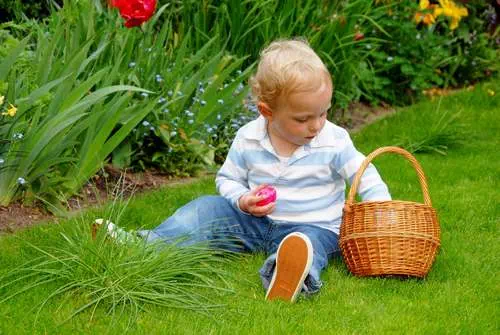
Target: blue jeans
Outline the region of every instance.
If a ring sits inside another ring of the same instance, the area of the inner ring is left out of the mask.
[[[335,255],[339,255],[338,240],[338,235],[331,231],[311,224],[300,224],[278,221],[274,221],[267,217],[257,217],[243,213],[231,205],[229,201],[220,196],[204,196],[194,200],[177,210],[174,214],[153,230],[143,230],[138,233],[151,242],[160,239],[168,243],[184,238],[179,244],[188,245],[207,241],[213,247],[238,252],[263,252],[269,255],[259,272],[263,286],[267,290],[274,272],[277,248],[284,237],[293,232],[300,232],[308,236],[312,243],[313,249],[313,263],[304,283],[303,289],[304,293],[316,293],[322,285],[320,278],[320,273],[327,265],[330,258]]]

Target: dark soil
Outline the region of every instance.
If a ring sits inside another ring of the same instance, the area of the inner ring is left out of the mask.
[[[111,166],[107,166],[83,188],[79,195],[68,200],[67,207],[68,211],[76,211],[101,204],[116,193],[116,184],[120,183],[120,190],[127,195],[139,193],[165,185],[188,183],[198,180],[195,178],[174,178],[170,176],[152,171],[137,173],[126,172],[116,169]],[[20,228],[28,227],[43,222],[57,223],[59,218],[45,210],[40,206],[28,206],[18,203],[13,203],[6,207],[0,205],[0,233],[10,233]],[[352,132],[356,132],[366,125],[371,123],[378,119],[394,112],[392,108],[385,106],[373,108],[362,103],[352,104],[345,114],[335,118],[334,122]]]

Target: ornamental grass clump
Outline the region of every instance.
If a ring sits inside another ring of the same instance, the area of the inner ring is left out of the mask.
[[[89,221],[80,220],[77,224],[61,226],[57,239],[48,237],[39,241],[45,241],[47,245],[37,245],[24,238],[20,238],[36,255],[30,260],[0,275],[0,305],[25,292],[45,285],[49,288],[47,296],[37,307],[37,315],[53,299],[62,306],[69,299],[75,299],[75,304],[81,304],[64,319],[63,323],[83,312],[90,313],[91,320],[99,309],[113,317],[127,316],[130,322],[136,318],[139,312],[154,306],[192,310],[205,313],[223,306],[213,301],[211,296],[232,291],[223,277],[228,277],[221,268],[230,261],[231,257],[221,257],[221,252],[202,245],[180,247],[175,244],[147,244],[141,240],[123,244],[110,239],[104,229],[98,229],[94,236]]]
[[[466,138],[470,136],[467,131],[467,126],[460,121],[460,111],[452,115],[447,111],[440,115],[439,112],[441,102],[440,98],[436,113],[438,117],[434,120],[430,119],[423,120],[424,124],[420,127],[416,127],[419,131],[410,131],[403,135],[399,136],[399,141],[395,145],[404,148],[411,153],[436,153],[442,155],[446,155],[448,150],[462,146],[466,142]]]

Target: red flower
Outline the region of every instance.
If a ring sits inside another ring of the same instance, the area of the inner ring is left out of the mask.
[[[111,6],[118,8],[122,17],[126,20],[125,26],[129,28],[140,25],[150,19],[154,13],[156,8],[156,0],[111,0],[110,2]]]
[[[360,41],[361,40],[365,38],[363,37],[365,37],[363,33],[359,32],[356,32],[354,36],[354,40],[356,41]]]

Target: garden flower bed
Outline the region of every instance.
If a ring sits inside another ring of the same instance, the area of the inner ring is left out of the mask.
[[[497,8],[487,4],[452,1],[377,1],[321,2],[307,1],[298,5],[292,1],[267,2],[255,0],[236,7],[232,2],[212,3],[208,7],[198,2],[174,3],[150,0],[138,2],[138,7],[129,7],[130,1],[54,1],[50,15],[43,20],[8,22],[0,25],[0,207],[15,203],[34,204],[54,213],[60,213],[71,198],[85,191],[88,182],[107,164],[114,168],[135,171],[158,171],[168,176],[181,177],[193,176],[201,171],[214,170],[221,164],[237,129],[256,116],[256,108],[248,95],[247,81],[260,49],[272,39],[289,36],[305,36],[324,59],[334,77],[335,91],[330,119],[355,127],[360,118],[349,107],[361,104],[392,106],[415,102],[425,94],[434,94],[455,86],[467,86],[498,72]],[[14,18],[22,18],[21,12],[12,14],[14,8],[36,10],[39,6],[25,4],[8,10]]]

